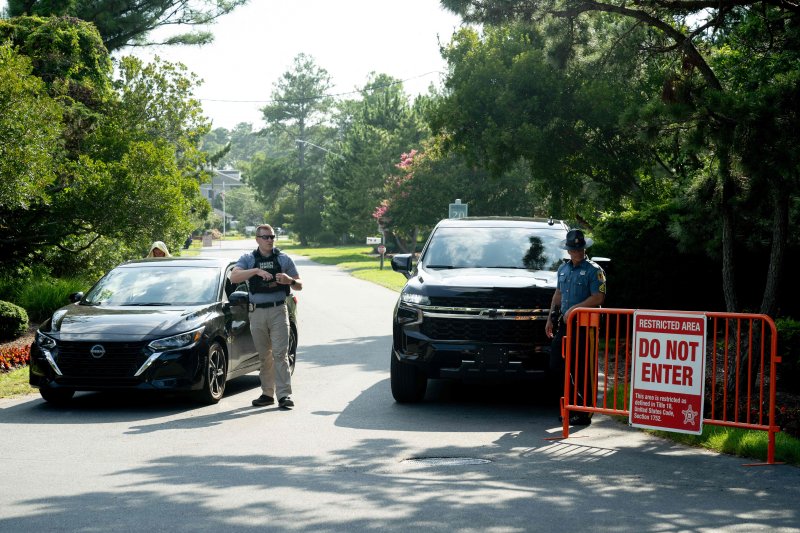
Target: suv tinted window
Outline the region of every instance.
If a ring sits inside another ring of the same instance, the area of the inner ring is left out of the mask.
[[[422,258],[422,265],[426,268],[511,268],[555,271],[567,255],[558,245],[563,238],[563,231],[556,231],[514,227],[441,227],[431,236],[429,244]]]

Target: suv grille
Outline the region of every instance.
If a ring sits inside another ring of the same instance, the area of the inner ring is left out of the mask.
[[[471,294],[462,293],[455,296],[430,296],[430,305],[435,307],[505,309],[549,309],[554,289],[518,290],[511,290],[493,289],[485,293],[475,292]]]
[[[138,368],[143,364],[146,359],[145,349],[146,343],[142,342],[134,343],[106,342],[60,342],[57,363],[65,377],[90,377],[109,378],[132,377]],[[90,352],[92,347],[99,344],[105,348],[105,354],[99,358],[94,358]]]
[[[433,317],[426,317],[421,326],[422,333],[433,340],[463,341],[482,342],[497,344],[507,343],[524,344],[547,345],[549,341],[544,334],[544,321],[524,320],[500,320],[460,319]]]

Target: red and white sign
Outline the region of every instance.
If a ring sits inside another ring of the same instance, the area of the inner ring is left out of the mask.
[[[380,255],[384,255],[386,251],[386,247],[385,246],[381,244],[382,245],[377,246],[377,250]]]
[[[675,313],[660,311],[636,311],[634,315],[633,338],[633,378],[631,390],[629,424],[636,427],[694,434],[702,434],[706,332],[706,316],[701,314]]]

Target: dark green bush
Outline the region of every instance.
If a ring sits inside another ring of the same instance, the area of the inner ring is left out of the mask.
[[[608,282],[607,307],[638,309],[663,309],[720,311],[725,309],[722,296],[721,267],[719,261],[697,253],[687,253],[680,250],[677,241],[669,232],[670,212],[668,207],[651,206],[644,210],[632,210],[604,217],[594,228],[592,235],[596,243],[589,251],[589,256],[603,256],[611,259],[607,274]]]
[[[335,246],[340,244],[340,239],[338,235],[331,231],[323,231],[318,234],[314,240],[321,246]]]
[[[41,322],[50,317],[55,310],[69,303],[69,294],[88,290],[91,284],[77,278],[47,279],[38,278],[28,281],[18,292],[18,301],[27,311],[32,321]]]
[[[800,321],[794,320],[787,318],[774,320],[778,333],[778,355],[782,358],[782,362],[778,366],[778,385],[781,390],[796,392],[800,392]]]
[[[24,308],[6,301],[0,301],[0,341],[6,341],[15,339],[26,332],[28,328],[28,315]]]

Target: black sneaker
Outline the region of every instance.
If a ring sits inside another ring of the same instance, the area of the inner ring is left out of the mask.
[[[263,394],[261,396],[251,402],[253,406],[266,406],[274,404],[275,402],[274,398]]]
[[[282,408],[290,408],[294,406],[294,403],[292,399],[288,396],[284,397],[279,399],[279,406]]]

